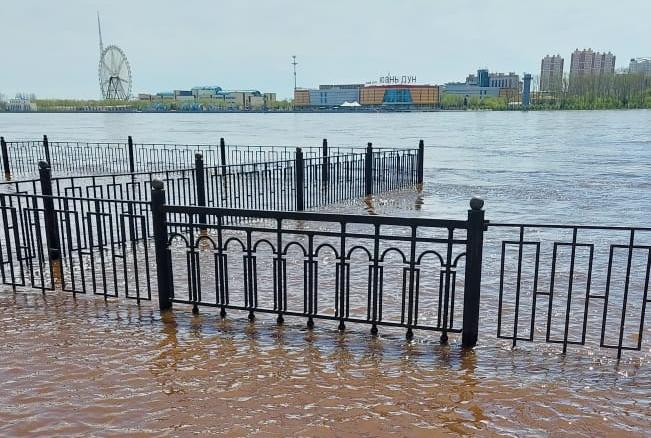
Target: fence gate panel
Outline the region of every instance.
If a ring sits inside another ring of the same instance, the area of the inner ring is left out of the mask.
[[[625,350],[641,350],[645,327],[646,308],[649,301],[649,282],[651,267],[651,228],[642,228],[490,223],[488,235],[492,244],[500,246],[499,266],[489,266],[489,276],[498,274],[497,337],[512,340],[513,347],[520,341],[542,340],[546,342],[560,344],[565,353],[569,345],[584,345],[588,343],[616,350],[619,358]]]

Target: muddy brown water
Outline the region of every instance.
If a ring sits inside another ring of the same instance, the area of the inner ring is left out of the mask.
[[[449,346],[440,346],[435,335],[421,334],[408,343],[401,331],[383,330],[378,338],[370,337],[367,326],[352,326],[341,335],[332,323],[317,320],[317,329],[308,331],[303,320],[290,318],[279,328],[271,317],[261,316],[250,324],[244,313],[232,312],[222,321],[216,312],[205,311],[194,317],[185,305],[162,317],[152,303],[143,304],[85,296],[74,298],[67,293],[3,292],[0,296],[0,434],[7,436],[121,436],[132,434],[147,436],[183,436],[205,433],[233,436],[371,436],[508,435],[648,436],[650,426],[651,367],[643,355],[628,355],[620,362],[592,350],[577,349],[562,357],[556,349],[540,346],[512,350],[488,335],[473,352],[463,352],[455,338]]]

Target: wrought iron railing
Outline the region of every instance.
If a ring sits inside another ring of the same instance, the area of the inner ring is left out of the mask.
[[[20,194],[0,194],[0,227],[3,231],[0,240],[0,271],[3,284],[13,287],[25,287],[43,290],[51,290],[57,287],[75,294],[91,293],[108,297],[121,296],[139,301],[151,299],[151,272],[156,270],[149,250],[151,222],[150,205],[146,202]]]
[[[36,164],[41,160],[48,162],[55,175],[81,175],[94,172],[100,174],[171,170],[192,167],[196,153],[202,154],[206,167],[294,160],[296,147],[280,145],[227,145],[223,137],[218,143],[208,144],[135,143],[130,135],[125,142],[83,142],[51,141],[45,135],[42,140],[6,141],[4,137],[0,137],[0,149],[5,176],[15,177],[33,175],[37,173]],[[364,147],[329,146],[325,138],[321,146],[301,146],[305,159],[325,158],[364,152]],[[375,151],[388,150],[403,150],[398,148],[376,148]]]
[[[562,225],[518,224],[491,223],[487,235],[487,246],[492,254],[499,254],[499,269],[495,265],[488,275],[499,277],[497,334],[499,338],[510,339],[514,347],[520,341],[533,341],[542,338],[545,342],[561,344],[565,353],[569,345],[583,345],[589,342],[604,348],[616,349],[619,358],[624,350],[641,350],[646,309],[651,297],[648,292],[651,264],[651,228]]]
[[[106,296],[116,296],[123,291],[126,297],[138,299],[151,299],[150,270],[155,268],[149,262],[148,247],[152,233],[151,187],[153,182],[163,177],[169,203],[179,205],[220,206],[256,209],[299,210],[362,196],[365,187],[387,190],[394,188],[397,180],[386,181],[377,174],[365,174],[365,166],[388,161],[391,175],[400,175],[401,187],[412,186],[417,176],[414,166],[415,155],[410,151],[403,152],[404,158],[395,161],[392,151],[373,151],[370,146],[365,153],[305,160],[298,148],[295,160],[205,167],[202,154],[195,154],[195,167],[187,169],[100,175],[52,177],[50,168],[45,160],[39,163],[39,179],[0,183],[0,204],[3,234],[0,240],[0,265],[3,283],[11,286],[51,290],[58,284],[64,290],[76,293],[93,293]],[[378,181],[366,181],[366,176],[376,177]]]
[[[38,179],[19,180],[0,183],[0,192],[38,194],[43,193],[43,185],[51,185],[52,194],[58,196],[144,201],[149,201],[151,182],[157,178],[165,182],[170,204],[250,209],[301,210],[318,207],[391,190],[411,188],[422,182],[422,175],[418,170],[423,157],[422,150],[374,150],[370,145],[365,152],[315,158],[304,158],[302,149],[297,149],[292,160],[217,166],[206,166],[202,154],[195,154],[194,167],[181,169],[78,176],[66,176],[52,177],[46,162],[41,162],[41,174]],[[367,165],[372,169],[367,173]]]
[[[195,313],[201,306],[218,307],[223,317],[228,309],[246,310],[252,321],[256,312],[275,313],[280,324],[287,315],[305,317],[310,328],[316,319],[338,320],[340,330],[349,322],[371,324],[372,333],[377,334],[378,326],[405,327],[408,339],[412,337],[414,329],[441,331],[441,341],[447,342],[448,333],[463,332],[463,345],[474,346],[477,340],[482,238],[485,226],[481,200],[472,200],[467,220],[448,220],[210,208],[166,205],[163,181],[154,181],[152,199],[153,223],[156,247],[159,304],[163,311],[175,303],[191,304]]]
[[[342,329],[349,322],[369,324],[375,334],[380,326],[405,327],[409,338],[416,329],[440,331],[443,342],[450,333],[461,332],[463,346],[476,344],[480,310],[492,312],[481,325],[485,329],[495,319],[498,337],[513,343],[538,340],[561,345],[564,353],[572,345],[592,344],[618,352],[642,350],[647,333],[646,310],[651,272],[651,228],[566,225],[489,223],[483,219],[482,201],[474,200],[466,221],[306,213],[302,210],[397,188],[419,186],[423,176],[423,143],[418,150],[374,150],[370,145],[364,152],[308,157],[299,148],[290,160],[207,166],[201,154],[195,154],[194,168],[52,178],[50,167],[42,161],[38,179],[0,183],[0,268],[3,285],[49,290],[57,288],[71,292],[149,300],[156,291],[163,311],[174,303],[190,304],[197,311],[201,306],[248,311],[252,318],[257,312],[276,314],[280,322],[287,316],[305,317],[311,327],[318,318],[338,321]],[[478,307],[483,286],[482,308]]]

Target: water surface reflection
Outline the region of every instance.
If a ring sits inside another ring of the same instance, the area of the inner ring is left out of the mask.
[[[252,324],[244,313],[232,312],[223,321],[216,312],[205,311],[195,316],[185,307],[160,315],[150,303],[138,307],[132,303],[53,293],[49,295],[3,291],[0,297],[0,351],[0,435],[86,435],[100,430],[119,435],[141,430],[144,435],[188,435],[192,433],[224,433],[231,436],[318,436],[365,435],[430,436],[443,432],[454,434],[569,434],[589,436],[609,434],[645,435],[649,429],[651,370],[646,354],[628,355],[618,365],[610,354],[585,348],[572,351],[565,357],[547,346],[511,350],[497,344],[493,335],[485,335],[476,351],[463,351],[455,340],[448,346],[438,344],[438,335],[418,333],[414,341],[405,341],[403,331],[382,330],[377,338],[368,334],[368,327],[350,325],[346,333],[339,333],[334,322],[318,321],[315,330],[307,330],[304,320],[288,318],[284,327],[277,326],[272,316],[261,316]]]

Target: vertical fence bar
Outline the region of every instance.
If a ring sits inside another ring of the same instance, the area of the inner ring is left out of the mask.
[[[134,153],[132,136],[128,136],[128,152],[129,168],[129,172],[134,174],[135,170],[135,166]]]
[[[43,135],[43,144],[45,156],[45,160],[50,168],[51,168],[51,161],[50,156],[49,143],[47,135]]]
[[[369,142],[367,146],[365,158],[365,195],[370,197],[373,193],[373,150],[372,143]]]
[[[41,187],[41,192],[44,196],[43,201],[45,228],[49,260],[54,261],[60,260],[60,245],[59,232],[57,222],[56,213],[54,209],[54,202],[52,198],[52,193],[51,170],[47,162],[41,160],[38,165],[39,167],[39,175]]]
[[[329,183],[329,165],[328,146],[328,142],[324,137],[322,147],[322,181],[324,187]]]
[[[469,348],[473,347],[477,344],[478,334],[482,260],[483,246],[483,235],[485,227],[483,204],[484,206],[484,202],[481,198],[473,197],[470,202],[471,209],[468,212],[468,219],[465,276],[464,305],[463,313],[462,346]]]
[[[295,159],[295,191],[296,211],[304,211],[304,164],[303,153],[301,148],[296,148]]]
[[[152,217],[154,237],[156,265],[157,269],[157,279],[159,303],[159,309],[163,311],[172,307],[172,282],[171,263],[168,248],[168,239],[167,224],[165,206],[165,193],[163,180],[154,179],[151,184],[152,189],[151,200]]]
[[[9,180],[11,171],[10,170],[9,156],[8,153],[7,144],[4,138],[5,137],[0,137],[0,143],[2,158],[3,165],[5,177],[6,180]]]
[[[205,176],[203,155],[199,153],[195,153],[195,179],[196,195],[197,205],[200,207],[206,207]],[[203,225],[199,228],[201,233],[206,233],[207,229],[206,224],[206,213],[202,213],[198,215],[199,223]]]
[[[424,141],[421,139],[419,142],[417,161],[418,159],[417,168],[417,179],[418,189],[422,189],[424,178]]]
[[[220,162],[222,171],[222,175],[226,173],[226,164],[227,166],[226,157],[225,138],[220,138]]]
[[[127,185],[127,199],[135,199],[135,189],[136,185],[134,171],[135,173],[135,161],[133,143],[132,136],[128,136],[128,152],[129,168],[131,180],[131,186]],[[135,221],[133,209],[133,206],[130,202],[127,207],[127,211],[129,218],[129,230],[130,236],[129,240],[133,242],[137,240],[136,231]],[[133,196],[129,196],[130,189],[133,193]]]

